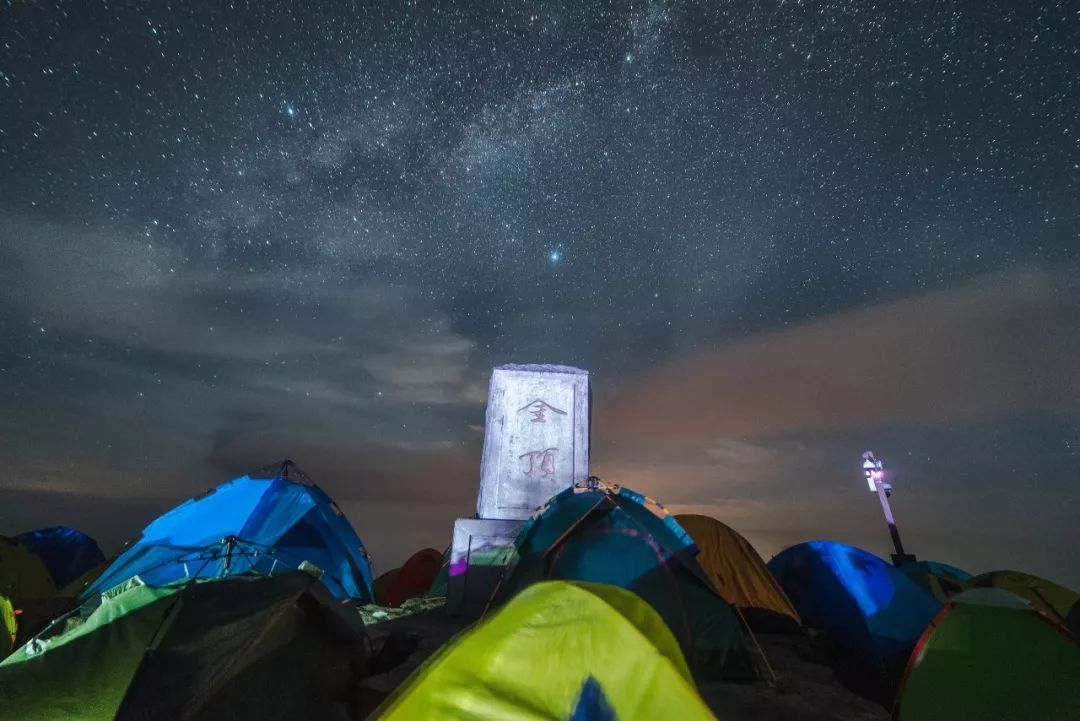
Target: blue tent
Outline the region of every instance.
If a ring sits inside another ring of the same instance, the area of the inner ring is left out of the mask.
[[[100,548],[93,539],[77,530],[62,526],[57,526],[30,531],[16,536],[16,540],[40,558],[48,570],[57,588],[62,588],[95,566],[104,562],[105,558]]]
[[[907,576],[881,559],[863,550],[837,542],[814,541],[790,547],[766,564],[794,605],[805,625],[823,632],[832,647],[834,666],[842,678],[858,690],[888,703],[911,650],[927,626],[941,609],[941,603]]]
[[[114,561],[80,596],[84,601],[135,576],[148,585],[160,585],[186,578],[218,578],[248,573],[269,574],[294,570],[305,563],[322,571],[322,581],[336,597],[374,602],[370,562],[360,539],[335,503],[288,461],[268,477],[240,476],[180,505],[156,519],[143,530],[141,538]]]

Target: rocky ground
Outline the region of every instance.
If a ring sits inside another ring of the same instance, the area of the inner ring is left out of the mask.
[[[776,683],[708,683],[700,687],[701,694],[720,721],[888,721],[890,714],[879,705],[854,694],[839,683],[828,666],[823,661],[809,636],[798,634],[758,634],[757,639],[776,675]],[[363,684],[365,709],[370,712],[424,661],[453,636],[467,626],[467,621],[448,617],[441,608],[434,607],[407,615],[393,611],[380,618],[378,609],[365,614],[374,648],[384,649],[383,660],[394,667],[369,676]]]

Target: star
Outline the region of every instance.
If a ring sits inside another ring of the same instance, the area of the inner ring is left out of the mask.
[[[549,261],[553,264],[557,264],[560,260],[562,256],[559,250],[551,250],[548,256]]]

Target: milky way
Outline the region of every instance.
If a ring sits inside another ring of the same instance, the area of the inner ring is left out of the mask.
[[[445,545],[452,516],[471,512],[488,372],[502,362],[564,362],[594,371],[597,466],[673,504],[727,515],[767,546],[826,534],[881,549],[887,541],[856,476],[844,477],[868,444],[908,478],[909,545],[978,566],[1010,562],[1061,576],[1067,563],[1050,550],[1080,540],[1061,514],[1062,496],[1076,508],[1080,379],[1070,360],[1080,347],[1077,251],[1080,246],[1080,9],[1073,3],[950,2],[450,3],[7,2],[0,5],[0,455],[9,471],[0,488],[0,533],[65,521],[117,542],[166,506],[243,471],[289,454],[338,497],[366,539],[391,559],[423,543]],[[951,540],[942,526],[957,507],[970,514],[968,541]],[[781,349],[793,363],[766,375],[756,343]],[[685,428],[661,400],[668,390],[696,406]],[[685,367],[713,394],[695,398],[672,379]],[[645,451],[656,406],[664,406],[665,443]],[[1018,513],[1034,530],[985,546]],[[848,368],[842,359],[866,353],[871,361]],[[760,395],[739,396],[744,375]],[[898,332],[908,343],[878,345]]]

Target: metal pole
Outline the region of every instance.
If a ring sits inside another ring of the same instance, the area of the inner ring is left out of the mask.
[[[904,551],[896,523],[881,478],[875,476],[875,485],[877,492],[895,549],[897,557],[903,559],[906,555]]]
[[[867,479],[872,483],[872,489],[877,492],[893,543],[895,552],[892,558],[894,566],[915,561],[915,556],[906,554],[903,548],[898,529],[889,502],[889,491],[884,480],[884,471],[882,462],[874,456],[873,451],[868,451],[863,454],[863,469]]]

